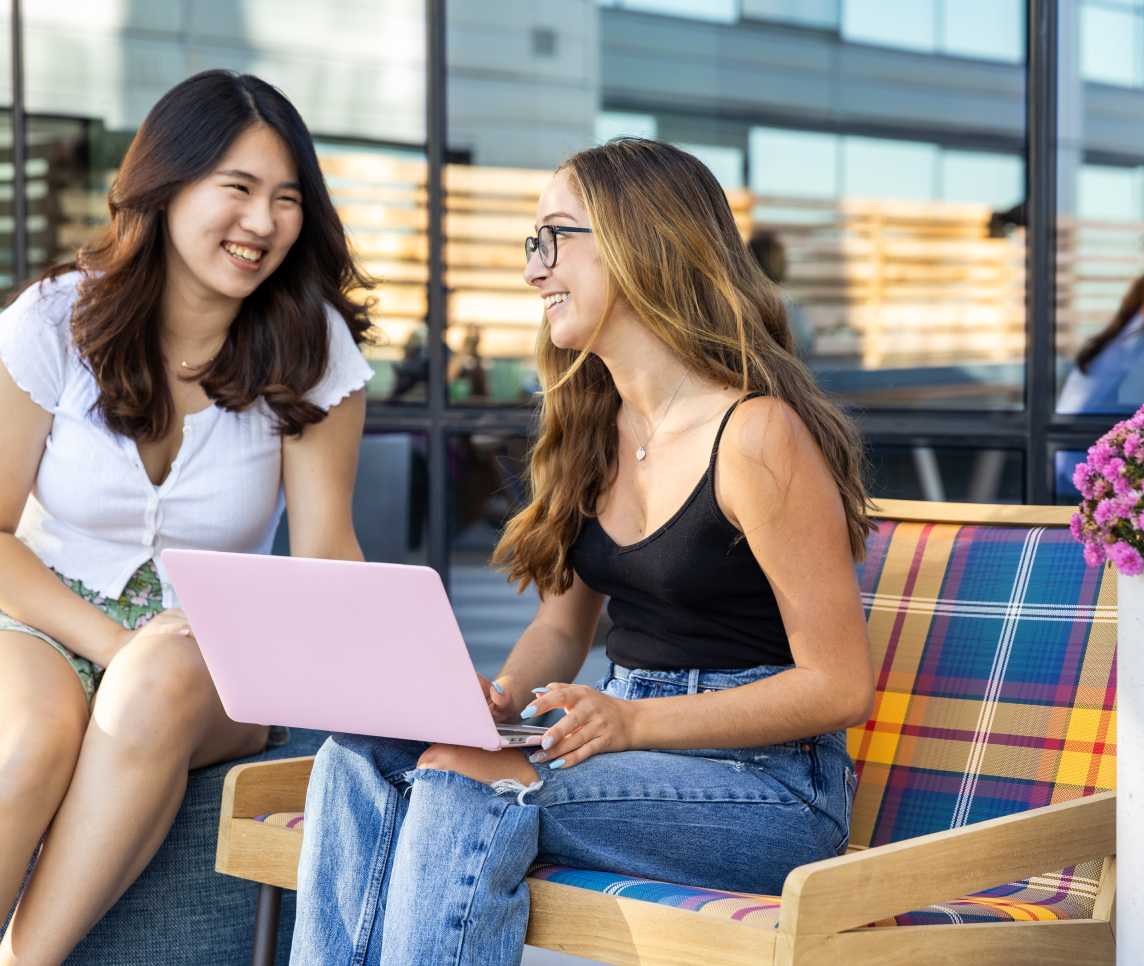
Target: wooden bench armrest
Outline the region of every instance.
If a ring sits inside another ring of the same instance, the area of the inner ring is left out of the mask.
[[[1115,792],[1110,791],[873,848],[802,866],[789,873],[783,889],[780,935],[792,943],[796,937],[831,934],[1003,884],[1054,871],[1115,853]]]
[[[274,812],[302,812],[304,805],[307,787],[314,759],[313,755],[238,765],[230,769],[225,779],[220,810],[220,822],[224,823],[234,818],[249,818]]]

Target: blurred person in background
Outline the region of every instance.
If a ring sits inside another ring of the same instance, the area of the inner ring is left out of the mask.
[[[796,355],[804,362],[809,362],[814,350],[814,335],[812,322],[803,308],[784,288],[788,267],[786,248],[776,231],[769,229],[759,229],[752,234],[748,246],[756,261],[767,276],[778,288],[786,310],[787,320],[794,338]]]
[[[1144,274],[1132,283],[1115,314],[1105,328],[1088,340],[1078,353],[1074,367],[1066,379],[1057,403],[1057,411],[1062,414],[1107,413],[1112,414],[1133,412],[1144,400]]]

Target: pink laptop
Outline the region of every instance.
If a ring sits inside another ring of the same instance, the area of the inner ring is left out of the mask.
[[[431,567],[353,562],[188,550],[165,550],[160,557],[188,618],[227,715],[234,720],[491,748],[538,744],[544,728],[524,725],[498,726],[492,717],[440,578]]]

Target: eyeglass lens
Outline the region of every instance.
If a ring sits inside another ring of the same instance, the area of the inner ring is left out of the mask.
[[[533,253],[538,251],[543,265],[550,268],[554,265],[556,252],[556,233],[550,225],[540,226],[536,236],[525,239],[525,250],[526,260],[530,259]]]

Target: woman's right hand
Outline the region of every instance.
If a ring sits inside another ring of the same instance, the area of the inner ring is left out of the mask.
[[[501,724],[513,722],[519,718],[519,709],[515,708],[509,686],[510,678],[504,676],[491,680],[478,673],[477,676],[483,690],[489,710],[495,722]]]
[[[134,629],[123,628],[117,637],[116,644],[112,658],[134,641],[145,636],[172,635],[193,640],[194,636],[185,613],[181,609],[171,608],[160,612],[140,626]]]

